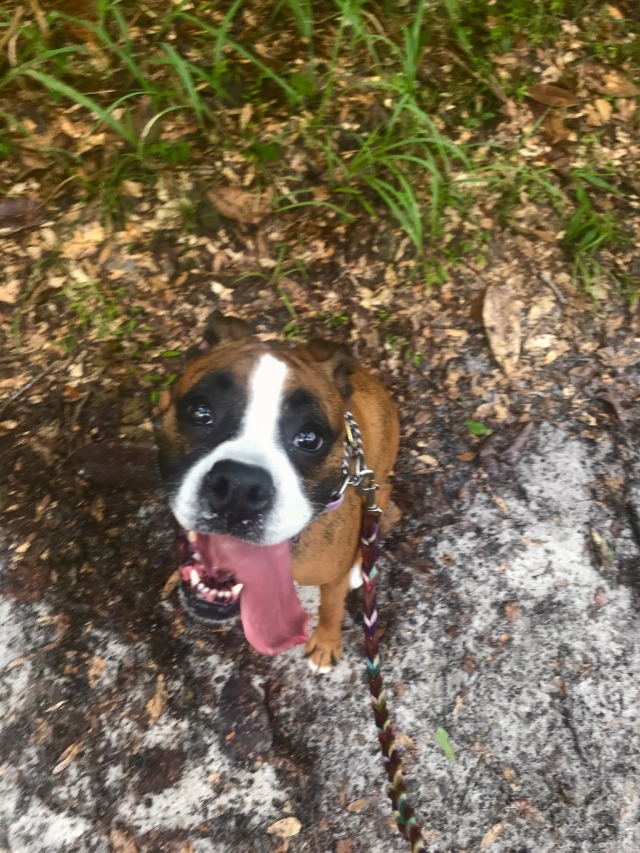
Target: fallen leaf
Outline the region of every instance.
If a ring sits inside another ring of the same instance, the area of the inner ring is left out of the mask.
[[[22,197],[20,198],[8,198],[0,199],[0,232],[4,235],[15,233],[31,227],[38,222],[46,211],[43,204],[35,199]]]
[[[505,606],[505,614],[508,621],[512,624],[516,622],[519,617],[521,612],[521,608],[517,603],[513,602],[507,602]]]
[[[564,107],[573,105],[578,102],[575,94],[564,88],[551,84],[541,83],[528,87],[527,94],[531,99],[541,104],[553,107]]]
[[[640,362],[640,347],[634,344],[630,344],[617,349],[610,346],[601,348],[597,350],[597,357],[608,367],[622,369],[634,366]]]
[[[608,122],[612,115],[613,109],[609,101],[602,98],[597,98],[592,104],[588,104],[586,108],[586,115],[587,121],[591,126],[598,127],[602,126]]]
[[[566,141],[570,136],[571,132],[560,117],[551,111],[545,118],[543,124],[543,129],[547,137],[552,144],[557,144]]]
[[[363,810],[373,801],[373,797],[362,797],[350,803],[346,806],[346,810],[351,813],[355,813],[359,812]]]
[[[36,214],[42,207],[42,203],[34,199],[24,197],[19,198],[5,198],[0,201],[0,221],[5,220],[10,221],[19,218],[33,220]]]
[[[416,457],[418,460],[426,464],[436,467],[438,466],[438,461],[434,457],[427,454],[423,454]]]
[[[94,223],[80,227],[69,240],[65,242],[61,251],[61,255],[65,258],[71,260],[77,260],[93,254],[96,252],[105,239],[105,231],[103,227],[100,223],[94,222]]]
[[[525,350],[540,350],[549,349],[556,341],[556,337],[552,334],[542,334],[533,336],[527,339],[524,346]]]
[[[599,586],[594,595],[592,605],[592,610],[596,612],[601,609],[606,605],[607,601],[607,595],[605,589]]]
[[[61,772],[73,761],[80,751],[82,745],[82,741],[77,741],[68,746],[64,751],[59,758],[57,763],[54,767],[52,771],[53,774],[57,774]]]
[[[110,840],[112,849],[112,853],[138,853],[138,849],[133,839],[129,834],[118,828],[115,827],[110,830]]]
[[[152,726],[160,716],[165,708],[168,696],[165,685],[165,680],[163,675],[159,675],[157,680],[156,691],[153,697],[147,702],[146,706],[149,717],[148,725]]]
[[[482,313],[483,321],[491,350],[496,360],[506,376],[512,375],[519,359],[521,344],[520,303],[515,297],[508,285],[503,283],[497,283],[489,286],[485,295]]]
[[[480,848],[481,852],[485,850],[499,837],[503,830],[503,823],[497,823],[484,835],[481,841]]]
[[[94,688],[101,679],[106,667],[106,663],[104,658],[96,654],[89,665],[88,674],[88,681],[90,688]]]
[[[633,98],[640,95],[640,88],[626,75],[618,69],[586,63],[579,70],[586,88],[596,93],[613,97],[626,98]]]
[[[164,600],[168,599],[178,585],[181,578],[179,569],[176,569],[169,577],[165,583],[161,592],[161,599]]]
[[[12,305],[16,303],[20,290],[20,284],[19,280],[15,279],[1,286],[0,287],[0,302],[3,302]]]
[[[301,822],[295,817],[292,816],[280,819],[267,828],[266,832],[271,835],[274,835],[280,838],[286,839],[298,835],[301,829]]]
[[[514,800],[515,807],[528,819],[539,820],[543,819],[543,816],[539,810],[531,803],[525,800]]]
[[[336,853],[352,853],[354,843],[352,839],[341,839],[337,841],[336,849]]]
[[[263,192],[247,190],[230,186],[219,186],[210,190],[207,194],[210,200],[221,214],[227,218],[246,224],[257,224],[270,213],[273,199],[273,193],[270,189]]]

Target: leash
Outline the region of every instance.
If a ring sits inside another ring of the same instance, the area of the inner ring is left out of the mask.
[[[375,563],[378,555],[380,520],[382,509],[377,504],[376,495],[379,485],[375,480],[374,472],[366,466],[360,431],[352,412],[345,412],[346,439],[343,466],[343,482],[339,492],[341,496],[349,485],[355,487],[364,500],[360,537],[362,561],[363,595],[363,618],[364,626],[366,667],[373,711],[386,772],[389,782],[388,792],[398,830],[411,844],[411,853],[427,853],[424,839],[413,809],[408,801],[400,757],[386,702],[381,675],[376,596],[376,580],[378,573]],[[354,462],[354,474],[350,472],[352,458]]]

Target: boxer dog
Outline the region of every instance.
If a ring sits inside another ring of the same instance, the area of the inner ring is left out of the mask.
[[[204,619],[216,620],[239,613],[247,640],[259,652],[271,656],[303,642],[313,672],[328,672],[342,654],[341,623],[351,574],[359,573],[359,534],[362,499],[352,487],[337,499],[344,477],[342,465],[345,454],[345,412],[351,410],[360,429],[366,461],[381,486],[377,501],[383,509],[389,501],[388,477],[396,457],[399,435],[398,414],[384,386],[361,366],[346,347],[320,340],[298,345],[259,341],[244,321],[213,312],[203,338],[181,376],[161,400],[158,439],[161,474],[182,541],[181,590],[186,608]],[[297,598],[294,583],[320,586],[319,623],[309,639],[307,631],[308,616]]]

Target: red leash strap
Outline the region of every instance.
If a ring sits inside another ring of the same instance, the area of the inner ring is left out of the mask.
[[[363,610],[366,664],[373,711],[386,772],[390,783],[388,791],[398,829],[410,841],[412,853],[427,853],[422,832],[407,798],[400,757],[387,707],[381,676],[378,649],[378,629],[376,594],[377,569],[375,563],[378,555],[379,523],[380,509],[376,507],[364,506],[361,529],[362,574],[363,578]]]

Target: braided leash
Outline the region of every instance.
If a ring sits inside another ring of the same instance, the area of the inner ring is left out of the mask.
[[[374,473],[366,467],[363,451],[360,431],[352,414],[347,411],[345,418],[347,436],[343,473],[345,477],[340,493],[344,492],[348,485],[355,486],[365,500],[360,533],[363,587],[363,616],[365,639],[365,652],[368,680],[375,722],[389,784],[388,791],[398,829],[411,845],[411,853],[427,853],[423,836],[412,807],[408,802],[400,757],[386,703],[386,698],[383,687],[378,646],[378,629],[376,595],[377,560],[381,509],[377,504],[375,494],[379,487],[374,478]],[[355,456],[355,474],[349,475],[349,459]]]

